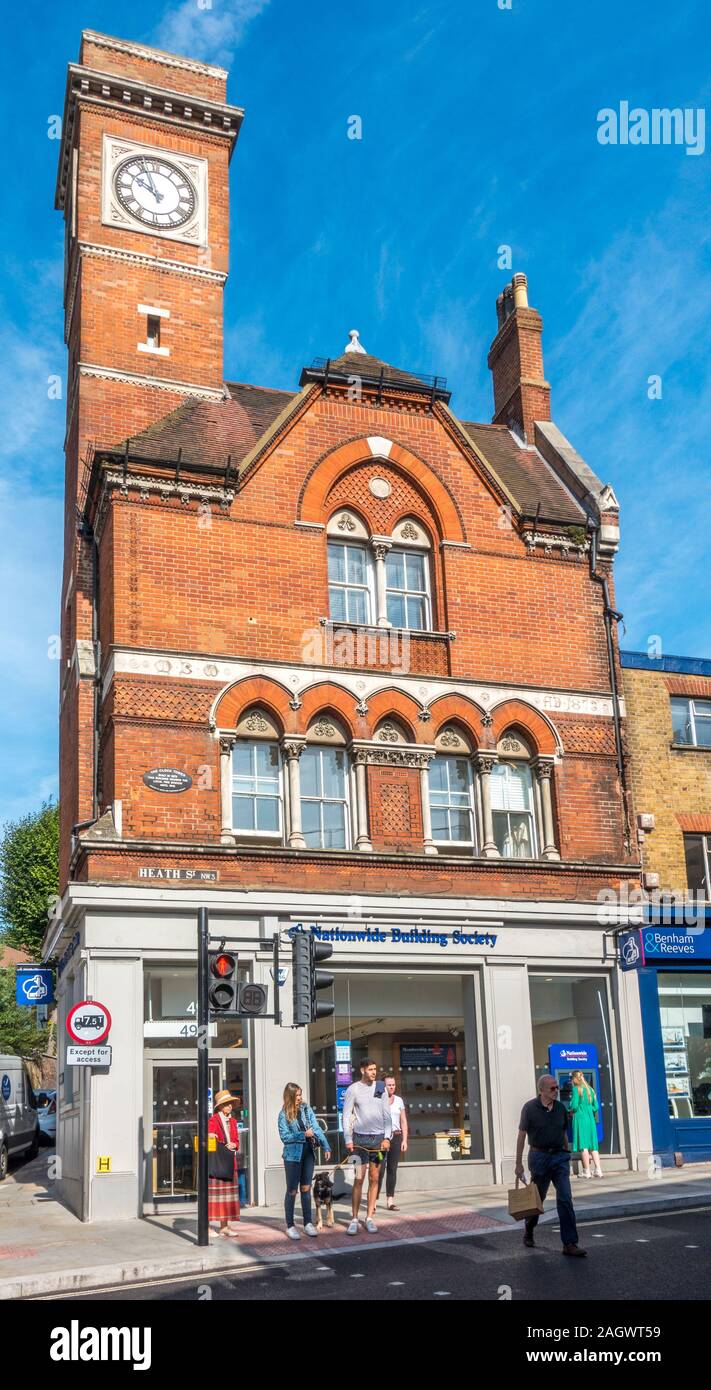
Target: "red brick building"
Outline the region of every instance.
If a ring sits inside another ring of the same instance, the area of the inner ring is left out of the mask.
[[[62,919],[47,944],[65,952],[66,1000],[92,994],[112,1008],[115,1059],[110,1073],[64,1083],[65,1194],[89,1218],[191,1194],[195,1045],[190,1043],[197,904],[208,902],[214,923],[255,936],[243,969],[268,980],[259,935],[300,922],[335,941],[336,1016],[303,1033],[256,1023],[239,1038],[215,1035],[215,1079],[244,1094],[246,1170],[254,1200],[264,1200],[281,1181],[274,1119],[283,1083],[297,1073],[336,1132],[336,1042],[355,1060],[366,1047],[395,1066],[412,1112],[410,1185],[509,1172],[517,1114],[554,1042],[597,1042],[606,1130],[601,1148],[626,1165],[649,1147],[644,1118],[625,1102],[622,1051],[636,1022],[596,913],[600,892],[639,882],[636,836],[630,834],[612,568],[619,537],[617,503],[551,421],[539,315],[528,303],[526,277],[517,273],[497,302],[498,326],[489,354],[496,403],[493,424],[462,421],[451,411],[448,383],[366,353],[355,331],[305,367],[291,390],[224,380],[222,299],[229,245],[228,168],[244,113],[227,102],[224,71],[88,31],[69,74],[56,198],[66,222],[66,334],[69,356],[63,628],[66,661],[61,691]],[[95,1175],[92,1151],[113,1154],[111,1174]]]

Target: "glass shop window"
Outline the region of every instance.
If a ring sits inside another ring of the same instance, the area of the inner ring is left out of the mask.
[[[593,1045],[597,1052],[599,1075],[597,1085],[585,1065],[581,1066],[584,1076],[596,1091],[602,1125],[602,1137],[599,1142],[599,1152],[604,1153],[620,1153],[623,1147],[623,1137],[619,1127],[610,1052],[612,1045],[611,1023],[608,1005],[606,977],[599,976],[553,975],[530,974],[529,978],[536,1085],[541,1075],[552,1072],[549,1048],[558,1044]],[[572,1092],[568,1075],[561,1075],[561,1100],[568,1105]]]
[[[658,972],[657,977],[666,1085],[670,1117],[678,1119],[711,1117],[711,972],[693,971]]]
[[[378,1062],[379,1075],[388,1070],[396,1076],[396,1092],[405,1102],[409,1130],[408,1147],[400,1162],[458,1161],[484,1157],[476,1035],[474,980],[469,976],[420,974],[337,974],[334,985],[335,1015],[309,1026],[310,1100],[328,1136],[337,1163],[347,1158],[342,1128],[343,1099],[350,1081],[360,1081],[359,1062],[370,1056]]]

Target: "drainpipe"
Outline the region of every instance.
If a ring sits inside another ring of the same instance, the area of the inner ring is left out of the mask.
[[[93,744],[92,767],[92,818],[73,825],[71,834],[72,842],[72,854],[76,846],[76,838],[77,832],[94,824],[99,817],[99,793],[98,789],[99,745],[100,692],[101,686],[100,667],[99,614],[99,564],[98,547],[94,531],[89,522],[84,517],[80,530],[81,539],[90,544],[92,557],[92,639],[94,662],[93,693]]]
[[[630,829],[626,779],[622,746],[621,717],[616,667],[614,657],[614,649],[612,623],[621,621],[623,615],[611,606],[608,581],[606,576],[597,571],[597,552],[599,528],[594,526],[590,533],[590,577],[602,586],[603,598],[603,613],[605,625],[609,672],[612,700],[617,769],[620,785],[623,814],[625,845],[628,854],[631,853]]]

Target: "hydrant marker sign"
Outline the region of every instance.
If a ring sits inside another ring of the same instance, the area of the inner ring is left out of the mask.
[[[66,1017],[66,1031],[74,1043],[91,1047],[101,1042],[108,1036],[111,1026],[111,1016],[107,1008],[96,1000],[85,1000],[73,1006]]]

